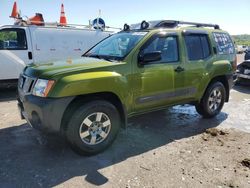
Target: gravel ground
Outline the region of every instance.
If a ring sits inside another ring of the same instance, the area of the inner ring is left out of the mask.
[[[46,136],[28,126],[25,121],[21,120],[17,109],[14,90],[0,90],[0,187],[95,187],[99,186],[104,187],[189,187],[193,188],[200,187],[250,187],[250,104],[250,87],[238,86],[231,91],[231,101],[225,105],[221,114],[213,119],[204,119],[197,114],[192,106],[186,105],[173,107],[166,110],[152,113],[131,119],[127,130],[122,130],[113,145],[104,152],[93,157],[82,157],[75,154],[61,138],[53,135]]]

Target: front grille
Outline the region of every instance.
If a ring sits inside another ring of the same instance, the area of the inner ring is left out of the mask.
[[[21,75],[19,78],[18,85],[19,89],[20,89],[26,94],[30,94],[32,91],[36,79],[34,78],[29,77],[24,75]]]

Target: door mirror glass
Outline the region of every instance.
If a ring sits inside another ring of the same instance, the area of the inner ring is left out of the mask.
[[[148,63],[153,62],[160,61],[161,59],[161,53],[162,55],[161,51],[153,51],[155,52],[151,52],[139,55],[139,63],[142,65],[144,65]]]

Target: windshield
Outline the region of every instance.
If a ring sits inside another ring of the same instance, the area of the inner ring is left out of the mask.
[[[138,43],[147,33],[148,32],[122,32],[113,35],[106,39],[102,41],[91,49],[85,54],[82,56],[101,58],[111,60],[123,60],[125,57]]]

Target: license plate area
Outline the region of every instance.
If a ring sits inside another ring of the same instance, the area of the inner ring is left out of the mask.
[[[244,74],[250,74],[250,69],[245,69],[244,72]]]

